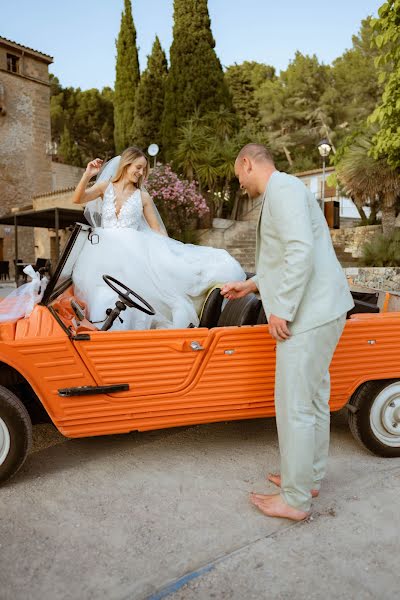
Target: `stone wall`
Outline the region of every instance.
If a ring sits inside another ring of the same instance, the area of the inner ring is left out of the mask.
[[[363,226],[351,228],[330,229],[333,245],[337,248],[341,248],[346,252],[351,253],[353,257],[358,258],[362,256],[362,249],[366,242],[371,241],[377,233],[382,233],[382,229],[381,225],[372,225],[368,226]]]
[[[365,267],[355,268],[344,268],[347,277],[356,285],[382,290],[400,292],[400,267]]]
[[[76,187],[82,176],[85,170],[83,168],[71,165],[55,162],[53,161],[51,166],[52,176],[52,184],[51,191],[64,190],[64,189]]]
[[[0,86],[2,90],[2,110],[0,116],[0,187],[1,191],[0,206],[0,214],[4,215],[16,208],[29,207],[33,195],[51,191],[51,157],[46,154],[46,144],[51,140],[50,117],[50,91],[48,77],[48,65],[52,62],[52,58],[0,38]],[[34,261],[33,228],[21,228],[19,239],[19,258],[26,262]],[[10,260],[10,267],[14,256],[14,227],[0,227],[0,235],[3,247],[3,260]],[[11,54],[19,57],[17,74],[7,70],[7,54]]]
[[[83,205],[72,204],[72,197],[74,186],[64,190],[60,190],[39,196],[33,199],[33,209],[38,210],[57,207],[66,208],[81,209],[83,214]],[[34,232],[35,250],[35,258],[50,258],[53,265],[57,263],[55,238],[55,229],[35,228]],[[63,230],[59,230],[60,249],[62,249],[70,234],[68,229]]]

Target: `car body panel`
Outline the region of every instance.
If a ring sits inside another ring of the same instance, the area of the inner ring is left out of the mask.
[[[30,384],[59,430],[68,437],[80,437],[219,421],[274,416],[273,394],[275,361],[275,344],[265,325],[221,328],[149,331],[90,332],[90,340],[74,341],[57,322],[48,307],[36,306],[31,316],[17,323],[15,339],[0,343],[0,358],[21,373]],[[367,318],[357,315],[348,320],[331,365],[331,410],[337,410],[343,407],[360,384],[371,379],[400,378],[400,354],[398,342],[400,334],[400,313],[392,313],[384,318],[374,314]],[[58,389],[74,386],[101,385],[113,383],[129,383],[130,391],[89,396],[60,397]],[[205,350],[195,351],[190,348],[190,341],[199,341]]]
[[[42,305],[36,305],[29,317],[0,324],[0,361],[17,371],[30,385],[60,432],[69,437],[81,437],[222,421],[274,416],[274,404],[275,340],[269,335],[267,325],[136,331],[100,331],[85,318],[78,322],[70,301],[74,299],[71,275],[80,248],[91,234],[89,228],[78,224],[72,234],[48,287]],[[331,410],[339,410],[350,400],[353,393],[364,381],[400,378],[400,312],[374,314],[355,314],[347,321],[331,365]],[[126,391],[107,393],[103,386],[129,384]],[[75,395],[61,394],[66,389],[73,389]],[[88,386],[91,396],[80,390]]]

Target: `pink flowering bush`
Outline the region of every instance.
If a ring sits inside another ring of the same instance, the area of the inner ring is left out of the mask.
[[[205,200],[198,190],[197,183],[193,181],[191,182],[179,178],[177,174],[172,170],[169,164],[159,166],[152,170],[145,184],[146,189],[152,197],[162,217],[168,232],[170,236],[185,241],[187,240],[187,231],[192,228],[191,224],[199,218],[204,216],[210,211]]]

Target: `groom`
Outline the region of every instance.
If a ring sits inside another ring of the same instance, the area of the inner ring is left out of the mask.
[[[268,478],[282,489],[279,495],[251,494],[251,502],[265,514],[272,517],[284,517],[299,521],[308,517],[311,506],[311,498],[317,496],[325,473],[329,442],[330,413],[329,404],[330,389],[329,366],[335,349],[344,327],[347,311],[354,306],[344,273],[336,257],[324,216],[314,197],[299,179],[293,176],[277,171],[269,151],[260,144],[248,144],[242,148],[235,162],[235,173],[241,185],[252,198],[264,195],[257,229],[256,260],[256,276],[244,282],[231,282],[223,286],[221,292],[228,299],[240,298],[251,292],[259,291],[268,320],[269,332],[276,341],[275,407],[281,459],[281,475],[272,475]]]

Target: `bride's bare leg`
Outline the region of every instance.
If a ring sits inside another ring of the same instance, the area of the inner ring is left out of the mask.
[[[278,487],[281,487],[281,478],[280,474],[269,473],[267,477],[267,480],[271,482]],[[315,489],[311,489],[311,496],[314,498],[318,497],[319,493],[319,490]]]

